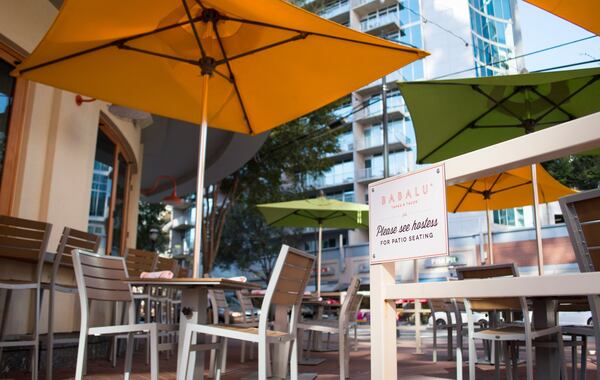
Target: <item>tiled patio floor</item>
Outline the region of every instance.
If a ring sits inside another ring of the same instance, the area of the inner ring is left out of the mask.
[[[415,354],[414,341],[406,338],[399,340],[398,359],[398,377],[403,380],[430,379],[454,379],[456,375],[456,369],[454,361],[445,361],[445,343],[442,338],[438,355],[439,361],[432,364],[431,340],[424,340],[425,353],[421,355]],[[350,373],[351,379],[362,380],[370,379],[370,348],[366,335],[359,343],[358,351],[351,351]],[[231,342],[229,350],[228,371],[222,378],[226,380],[235,380],[240,379],[256,371],[256,362],[250,361],[244,364],[239,364],[240,347],[237,342]],[[317,380],[327,380],[338,379],[337,351],[312,354],[327,359],[324,363],[317,366],[300,366],[300,372],[318,372]],[[111,380],[122,379],[123,359],[121,358],[116,368],[112,367],[107,360],[94,360],[89,362],[87,379],[94,380],[106,379]],[[161,356],[160,365],[160,380],[175,380],[176,358]],[[134,361],[134,373],[132,380],[149,379],[149,369],[144,363],[144,355],[136,354]],[[477,371],[477,379],[494,379],[494,367],[487,365],[479,365]],[[74,375],[74,369],[60,369],[56,371],[55,379],[72,379]],[[29,379],[28,374],[12,374],[1,375],[0,378],[21,379]],[[587,378],[593,378],[596,367],[589,358]],[[464,370],[465,378],[467,378],[468,370],[465,364]],[[565,351],[568,361],[571,353]],[[525,378],[523,368],[521,378]],[[500,375],[504,379],[504,372]]]

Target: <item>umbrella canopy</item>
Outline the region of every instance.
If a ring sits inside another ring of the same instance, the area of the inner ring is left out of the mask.
[[[341,228],[368,228],[368,205],[340,201],[323,197],[318,198],[292,201],[257,205],[269,225],[279,227],[297,227],[304,228],[308,227]]]
[[[207,113],[209,126],[243,133],[258,134],[303,115],[426,55],[423,51],[401,45],[353,30],[324,19],[282,0],[184,0],[66,0],[56,20],[36,49],[14,72],[31,80],[121,105],[198,124],[202,121],[203,73],[210,73]]]
[[[530,166],[526,166],[506,171],[502,173],[446,187],[447,204],[449,212],[481,211],[486,210],[496,210],[526,206],[532,204],[532,194],[531,189],[532,179]],[[561,197],[575,193],[575,191],[563,185],[552,177],[542,166],[536,164],[539,200],[543,203],[556,201]]]
[[[596,0],[580,0],[576,1],[560,0],[524,0],[530,3],[592,32],[596,34],[600,34],[600,20],[598,16],[600,13],[600,3]]]
[[[317,16],[282,0],[127,0],[66,0],[56,20],[35,50],[13,73],[31,80],[114,103],[176,119],[200,124],[196,194],[196,209],[202,210],[207,126],[249,134],[261,133],[331,102],[360,87],[427,55],[425,52],[355,31]],[[196,214],[193,274],[200,275],[201,211]],[[353,62],[362,62],[358,68]]]
[[[318,297],[320,296],[321,288],[322,232],[323,228],[368,228],[368,205],[340,201],[323,197],[318,198],[292,201],[257,205],[269,225],[280,227],[317,227],[319,232],[317,262],[317,271],[316,292]]]
[[[407,104],[414,122],[417,144],[417,162],[422,163],[436,162],[472,151],[586,115],[600,111],[600,68],[467,79],[414,82],[402,82],[398,84]]]

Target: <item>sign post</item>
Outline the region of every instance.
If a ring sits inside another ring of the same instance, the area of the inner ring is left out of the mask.
[[[445,166],[441,164],[400,176],[389,178],[370,184],[368,189],[369,199],[369,246],[370,270],[371,310],[371,379],[397,379],[396,308],[394,300],[386,300],[385,296],[387,287],[395,285],[395,262],[437,256],[447,256],[449,252],[448,241]]]

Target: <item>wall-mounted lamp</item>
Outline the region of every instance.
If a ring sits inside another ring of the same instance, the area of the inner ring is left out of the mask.
[[[96,100],[95,98],[84,98],[80,95],[79,94],[75,96],[75,101],[78,106],[80,106],[84,103],[92,102]]]
[[[152,187],[148,189],[142,189],[141,191],[144,195],[148,196],[156,192],[162,180],[167,180],[171,182],[172,186],[172,190],[171,194],[163,198],[162,202],[169,205],[180,205],[184,203],[183,199],[177,196],[176,189],[176,181],[174,177],[163,175],[156,178],[154,183]]]

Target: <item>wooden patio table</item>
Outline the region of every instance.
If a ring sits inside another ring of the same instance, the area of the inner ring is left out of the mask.
[[[245,289],[258,289],[261,287],[251,283],[243,282],[221,278],[189,278],[155,279],[129,278],[128,281],[132,286],[158,286],[168,288],[182,290],[181,311],[179,333],[180,337],[178,347],[178,370],[183,344],[183,337],[185,332],[186,324],[190,323],[199,324],[206,323],[207,317],[207,297],[208,289],[238,290]],[[204,379],[204,355],[202,351],[198,356],[195,352],[190,352],[190,358],[186,377],[178,371],[177,376],[177,380],[192,379]]]

